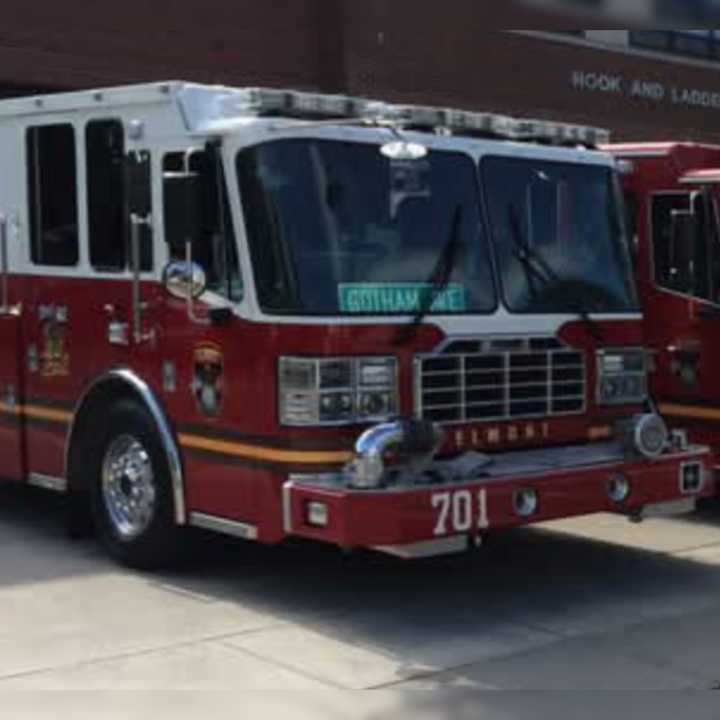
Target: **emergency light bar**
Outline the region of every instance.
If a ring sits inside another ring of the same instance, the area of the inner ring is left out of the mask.
[[[198,113],[205,122],[219,123],[228,122],[244,117],[283,117],[312,120],[342,120],[373,124],[389,123],[406,129],[439,133],[500,138],[518,141],[541,142],[558,145],[580,145],[593,147],[610,141],[610,132],[595,127],[567,124],[553,121],[518,119],[498,114],[428,106],[396,104],[348,96],[262,88],[215,88],[216,96],[211,119],[206,112]],[[193,101],[195,93],[203,91],[189,85],[179,93],[188,117],[194,115],[193,110],[200,110]]]

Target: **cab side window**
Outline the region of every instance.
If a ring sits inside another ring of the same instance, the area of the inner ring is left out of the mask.
[[[93,269],[102,272],[124,272],[131,264],[131,215],[135,214],[144,219],[149,219],[152,212],[151,154],[143,150],[126,153],[123,123],[118,119],[109,118],[89,121],[85,129],[89,258]],[[153,239],[151,222],[138,225],[140,236],[140,263],[142,272],[150,272],[153,268]]]
[[[123,271],[127,264],[127,230],[126,213],[124,132],[122,123],[117,120],[98,120],[87,123],[85,133],[87,176],[88,227],[89,253],[91,265],[96,269],[106,271]]]
[[[243,288],[239,266],[237,246],[232,221],[226,184],[221,163],[212,151],[195,151],[191,153],[168,153],[163,160],[163,174],[168,182],[173,175],[189,173],[197,176],[199,192],[200,235],[191,239],[193,261],[199,264],[206,273],[208,289],[224,296],[235,302],[241,301],[243,297]],[[170,257],[175,260],[185,260],[185,247],[170,243],[169,250]],[[166,204],[164,209],[166,229],[174,224],[169,215],[172,209]]]
[[[717,301],[718,285],[717,279],[713,277],[713,267],[718,261],[718,242],[715,209],[711,196],[703,192],[659,194],[653,198],[651,211],[653,247],[656,283],[662,287],[705,300]]]
[[[74,266],[78,264],[79,257],[75,131],[71,124],[52,125],[29,127],[26,132],[26,147],[31,248],[31,259],[34,264],[46,266]]]

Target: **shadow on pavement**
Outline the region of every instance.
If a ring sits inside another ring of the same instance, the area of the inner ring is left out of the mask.
[[[401,677],[411,677],[438,668],[461,664],[451,653],[474,637],[501,646],[508,638],[537,645],[570,636],[598,633],[711,607],[720,592],[720,568],[672,556],[586,539],[541,528],[508,532],[494,538],[476,555],[408,563],[371,553],[346,556],[331,547],[302,543],[272,548],[197,532],[188,562],[181,570],[139,577],[155,587],[208,602],[228,602],[265,614],[271,621],[370,650],[401,664]],[[38,493],[0,487],[0,587],[82,574],[117,572],[112,561],[104,557],[94,540],[70,541],[63,534],[62,499]],[[692,522],[714,522],[702,514]]]

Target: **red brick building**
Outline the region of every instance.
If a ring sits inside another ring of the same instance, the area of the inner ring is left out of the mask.
[[[515,31],[492,29],[497,24],[535,25],[554,20],[554,27],[568,26],[568,20],[531,10],[504,16],[493,15],[479,0],[454,0],[444,5],[415,0],[206,0],[202,3],[178,0],[165,8],[146,1],[130,0],[118,5],[86,0],[48,4],[40,11],[26,0],[4,0],[0,44],[0,94],[19,94],[174,78],[241,85],[287,86],[562,119],[611,127],[618,139],[644,137],[690,137],[720,140],[720,48],[712,31],[663,31],[591,30]]]

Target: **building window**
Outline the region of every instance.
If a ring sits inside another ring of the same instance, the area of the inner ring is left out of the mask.
[[[704,59],[720,59],[720,30],[644,30],[630,32],[630,41],[633,46],[653,49],[665,52]]]

